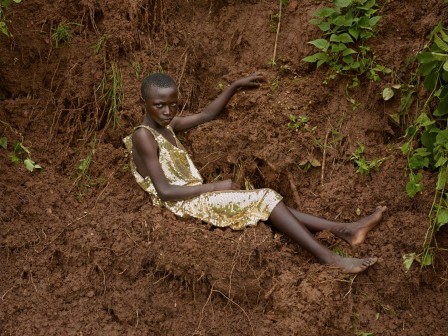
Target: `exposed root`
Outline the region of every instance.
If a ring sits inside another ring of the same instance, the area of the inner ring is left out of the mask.
[[[287,175],[292,193],[293,195],[294,202],[295,202],[297,207],[300,207],[300,199],[299,194],[296,187],[293,176],[292,175],[289,171],[287,174]]]

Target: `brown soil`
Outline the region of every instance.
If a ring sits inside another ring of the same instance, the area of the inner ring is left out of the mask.
[[[392,123],[388,116],[398,110],[399,96],[385,103],[380,96],[385,84],[407,80],[416,67],[411,58],[425,45],[426,36],[437,23],[448,20],[448,6],[439,0],[380,1],[382,20],[377,36],[370,42],[380,62],[394,69],[394,74],[377,83],[366,80],[350,94],[360,106],[355,110],[344,95],[347,79],[343,78],[323,84],[328,71],[300,61],[314,49],[306,42],[319,37],[319,31],[308,22],[315,10],[329,2],[314,0],[290,0],[282,18],[278,46],[278,62],[274,69],[267,64],[273,53],[275,33],[271,33],[272,17],[278,10],[277,1],[209,0],[185,1],[170,0],[68,1],[24,0],[7,11],[12,38],[0,37],[0,104],[1,135],[9,139],[9,150],[0,150],[1,183],[0,226],[0,334],[5,335],[351,335],[365,331],[380,335],[448,335],[447,251],[439,250],[434,267],[420,269],[416,264],[406,273],[402,263],[402,254],[421,251],[428,224],[427,215],[432,205],[434,176],[425,171],[425,192],[411,200],[406,196],[406,161],[399,150],[403,129]],[[206,180],[228,177],[279,190],[289,205],[326,218],[351,221],[374,210],[377,205],[388,205],[385,219],[356,250],[326,233],[318,236],[324,244],[355,256],[377,255],[381,259],[370,270],[352,277],[318,264],[312,256],[264,223],[241,232],[212,228],[193,219],[180,220],[166,210],[153,207],[131,176],[121,141],[142,118],[138,89],[143,75],[162,69],[173,75],[180,84],[185,113],[194,113],[219,94],[219,83],[226,85],[240,76],[262,69],[268,80],[259,90],[239,92],[219,119],[180,135]],[[124,99],[116,128],[106,122],[100,84],[105,72],[115,62],[123,75]],[[361,177],[349,159],[359,142],[365,145],[367,158],[388,157],[379,171]],[[21,134],[35,161],[45,168],[41,173],[31,172],[9,160],[12,140],[19,140]],[[56,49],[52,43],[51,32],[61,22],[72,23],[73,40]],[[289,114],[309,116],[309,126],[298,131],[288,129]],[[88,174],[77,179],[79,162],[90,154],[93,142],[96,149]],[[305,171],[297,165],[304,160],[322,160],[326,151],[324,178],[318,166]],[[445,227],[437,236],[438,247],[448,248],[448,231]],[[93,47],[105,33],[106,45],[96,54]],[[142,67],[136,75],[136,62]],[[296,197],[290,183],[297,187]]]

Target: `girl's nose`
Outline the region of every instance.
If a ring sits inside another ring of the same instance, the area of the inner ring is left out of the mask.
[[[163,110],[163,114],[165,115],[169,115],[171,114],[171,110],[169,106],[165,106]]]

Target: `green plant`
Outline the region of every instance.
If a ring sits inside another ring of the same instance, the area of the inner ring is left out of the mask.
[[[6,23],[5,14],[5,10],[7,7],[8,9],[11,4],[11,0],[2,0],[0,2],[0,32],[9,37],[11,36],[11,34],[8,29]],[[12,0],[15,3],[19,3],[23,0]]]
[[[104,34],[102,34],[99,38],[96,44],[92,46],[96,54],[97,54],[101,51],[105,44],[106,40],[106,35]]]
[[[401,96],[399,109],[397,113],[394,113],[389,116],[393,122],[394,122],[398,125],[401,125],[404,116],[407,116],[410,107],[414,100],[415,85],[411,83],[415,83],[415,75],[414,73],[409,83],[397,84],[387,86],[383,89],[382,94],[383,100],[387,101],[393,98],[398,92]]]
[[[375,15],[377,8],[376,0],[334,0],[334,7],[328,7],[317,10],[314,14],[316,18],[312,19],[310,23],[320,28],[324,37],[308,42],[316,47],[320,51],[303,59],[304,61],[314,63],[319,67],[324,64],[328,64],[336,74],[355,75],[365,75],[372,80],[376,81],[380,79],[379,73],[389,73],[392,71],[386,67],[376,63],[374,54],[370,47],[363,44],[374,35],[374,30],[382,16]]]
[[[357,167],[357,171],[356,172],[360,174],[369,174],[371,170],[378,170],[379,168],[382,164],[387,158],[388,157],[374,159],[372,160],[367,160],[364,155],[365,148],[362,144],[358,144],[358,146],[356,150],[352,154],[350,159],[355,163]]]
[[[12,162],[16,164],[23,163],[26,169],[31,172],[35,170],[39,171],[43,169],[39,164],[32,160],[30,150],[23,145],[23,138],[19,141],[15,141],[12,145],[12,152],[9,153],[9,157]],[[6,137],[0,137],[0,147],[6,150],[8,149],[8,141]]]
[[[73,37],[71,29],[71,26],[75,25],[79,25],[75,23],[60,23],[57,27],[52,29],[52,34],[51,36],[54,42],[56,48],[58,48],[63,44],[70,42]]]
[[[336,246],[332,248],[332,251],[336,254],[343,257],[347,257],[348,255],[346,251],[342,248],[337,245]]]
[[[304,126],[308,123],[309,119],[308,117],[299,115],[297,117],[291,114],[289,117],[288,128],[291,129],[297,130]]]
[[[123,81],[121,71],[117,64],[114,62],[112,62],[110,68],[106,72],[100,85],[105,103],[107,112],[107,124],[111,121],[114,128],[118,125],[118,114],[122,104],[124,98],[123,87]]]
[[[419,62],[419,73],[423,79],[423,84],[429,95],[424,104],[421,112],[412,125],[407,128],[405,136],[406,141],[401,147],[403,154],[407,156],[409,180],[406,186],[407,195],[412,198],[422,191],[424,184],[422,170],[430,170],[437,174],[434,196],[432,206],[428,216],[430,221],[421,253],[413,255],[409,253],[404,259],[405,267],[409,268],[415,259],[423,266],[432,264],[433,257],[431,244],[435,234],[440,228],[448,223],[448,194],[446,190],[448,175],[448,126],[447,122],[448,110],[448,35],[445,28],[439,23],[428,36],[429,42],[424,51],[416,55]]]
[[[141,66],[140,62],[137,61],[133,61],[131,64],[132,67],[134,72],[135,77],[138,79],[140,78],[141,70]]]
[[[271,84],[271,86],[272,90],[276,91],[280,87],[280,83],[278,78],[277,78],[273,80]]]

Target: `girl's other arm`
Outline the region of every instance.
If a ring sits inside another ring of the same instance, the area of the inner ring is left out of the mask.
[[[211,120],[218,116],[239,88],[255,88],[260,86],[260,82],[265,78],[259,71],[249,76],[236,80],[228,87],[211,103],[201,112],[187,117],[175,117],[170,124],[174,131],[182,131],[196,126]]]

